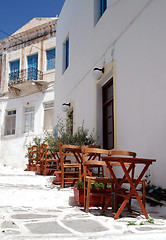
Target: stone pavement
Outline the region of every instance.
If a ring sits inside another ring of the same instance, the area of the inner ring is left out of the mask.
[[[98,240],[103,239],[135,240],[142,239],[157,240],[155,239],[166,240],[166,207],[151,207],[147,204],[147,210],[152,220],[148,221],[143,217],[145,216],[131,215],[124,211],[123,213],[123,217],[116,220],[109,214],[102,216],[100,209],[91,209],[90,213],[85,213],[82,207],[76,205],[74,201],[72,188],[59,189],[57,186],[51,184],[52,182],[52,177],[38,176],[31,172],[27,172],[19,170],[14,170],[7,168],[0,168],[0,239],[12,240],[19,239],[17,240],[56,239],[70,239],[74,240],[79,239],[94,239]],[[135,207],[138,207],[135,201]]]

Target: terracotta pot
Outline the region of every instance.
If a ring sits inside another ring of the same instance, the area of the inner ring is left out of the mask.
[[[39,175],[41,174],[40,164],[37,164],[36,167],[36,171],[37,169],[36,174]]]
[[[27,165],[27,171],[31,171],[29,169],[29,164],[25,164]]]
[[[26,163],[27,167],[27,171],[36,171],[37,167],[36,169],[36,164],[29,164],[31,165],[27,164]]]
[[[36,171],[36,164],[30,164],[30,171]]]
[[[81,188],[74,187],[74,199],[77,204],[83,206],[84,204],[84,190],[85,189]],[[103,201],[103,197],[101,196],[90,196],[90,207],[98,206],[102,206]],[[91,192],[97,193],[100,192],[104,192],[104,189],[91,189]],[[106,197],[106,204],[109,201]],[[111,205],[111,200],[109,205],[110,207]]]

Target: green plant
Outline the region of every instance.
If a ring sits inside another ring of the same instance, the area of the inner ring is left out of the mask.
[[[154,224],[154,219],[152,218],[148,218],[148,222]]]
[[[163,204],[159,201],[166,201],[166,189],[162,189],[161,187],[153,185],[152,183],[151,185],[150,176],[151,176],[150,171],[145,175],[145,181],[146,185],[145,189],[146,191],[146,195],[150,197],[152,199],[146,199],[146,201],[150,203],[151,206],[161,205],[160,206]],[[156,200],[158,201],[155,201]]]
[[[128,224],[129,226],[134,225],[136,225],[136,222],[128,222]]]
[[[28,159],[29,155],[29,150],[28,149],[34,145],[38,147],[39,148],[42,143],[45,143],[45,139],[44,139],[41,137],[36,136],[31,140],[33,141],[29,142],[30,143],[26,145],[27,151],[25,155],[25,157],[27,157]],[[38,159],[39,155],[39,153],[37,153],[36,160]]]
[[[80,146],[80,147],[84,145],[91,145],[95,143],[95,139],[93,131],[89,136],[89,130],[84,127],[84,120],[82,123],[76,130],[74,134],[72,133],[71,129],[73,125],[71,119],[67,118],[66,121],[63,119],[59,118],[56,128],[53,133],[47,132],[49,131],[44,131],[44,136],[42,137],[35,136],[30,143],[26,145],[27,151],[25,157],[27,157],[29,156],[28,152],[28,148],[34,145],[38,146],[39,147],[42,143],[46,143],[50,148],[50,150],[52,153],[56,153],[58,150],[58,142],[60,142],[63,144],[70,144]]]
[[[79,188],[83,188],[84,186],[84,182],[81,180],[80,180],[75,183],[75,187]]]
[[[91,183],[91,188],[94,189],[104,189],[104,184],[103,183],[99,183],[95,182],[96,183]]]
[[[94,189],[104,189],[104,184],[103,183],[99,183],[95,182],[97,183],[91,183],[91,188]],[[83,180],[79,180],[79,181],[75,183],[75,187],[79,188],[83,188],[84,187],[84,183]]]
[[[70,144],[80,146],[80,147],[84,145],[91,145],[95,143],[94,133],[93,132],[89,135],[88,136],[89,130],[84,127],[84,120],[82,123],[76,130],[74,134],[73,135],[71,131],[72,123],[72,122],[68,117],[65,124],[63,119],[59,119],[55,131],[54,129],[54,133],[52,134],[46,131],[45,134],[45,140],[50,147],[50,149],[53,153],[54,152],[58,151],[58,144],[56,143],[60,142],[63,144]]]

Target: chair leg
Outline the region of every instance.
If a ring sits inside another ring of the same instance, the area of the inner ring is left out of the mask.
[[[92,180],[88,179],[87,187],[85,199],[85,212],[88,213],[89,211],[90,197],[91,182],[91,181]]]
[[[103,196],[102,209],[103,211],[105,204],[105,200],[106,198],[107,197]],[[107,184],[108,183],[105,183],[104,185],[104,189],[106,192]]]
[[[64,184],[65,186],[64,181],[64,169],[62,167],[61,172],[61,187],[64,188],[65,187]]]
[[[87,188],[87,182],[84,178],[84,209],[85,211],[86,202]]]
[[[79,165],[79,180],[81,180],[81,165]]]

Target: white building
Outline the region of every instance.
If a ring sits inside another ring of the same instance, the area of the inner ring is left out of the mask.
[[[73,112],[75,127],[79,126],[85,119],[85,125],[90,131],[95,130],[98,141],[104,148],[112,149],[113,148],[133,151],[137,152],[137,156],[141,157],[156,158],[157,162],[153,164],[150,169],[151,181],[156,185],[166,187],[166,177],[165,173],[166,165],[165,154],[166,132],[165,119],[166,121],[166,109],[164,105],[166,101],[166,79],[165,75],[166,63],[166,29],[165,25],[166,21],[166,0],[100,0],[66,0],[57,23],[57,56],[55,90],[55,116],[65,116],[61,109],[62,103],[71,103],[69,110]],[[94,68],[104,68],[104,72],[99,80],[94,80],[92,73]]]
[[[44,130],[52,130],[54,122],[53,118],[54,96],[55,64],[56,32],[56,26],[57,18],[34,18],[11,36],[0,41],[0,123],[1,127],[0,152],[0,163],[6,165],[25,168],[26,167],[27,159],[25,159],[26,145],[31,141],[33,137],[42,135]]]

